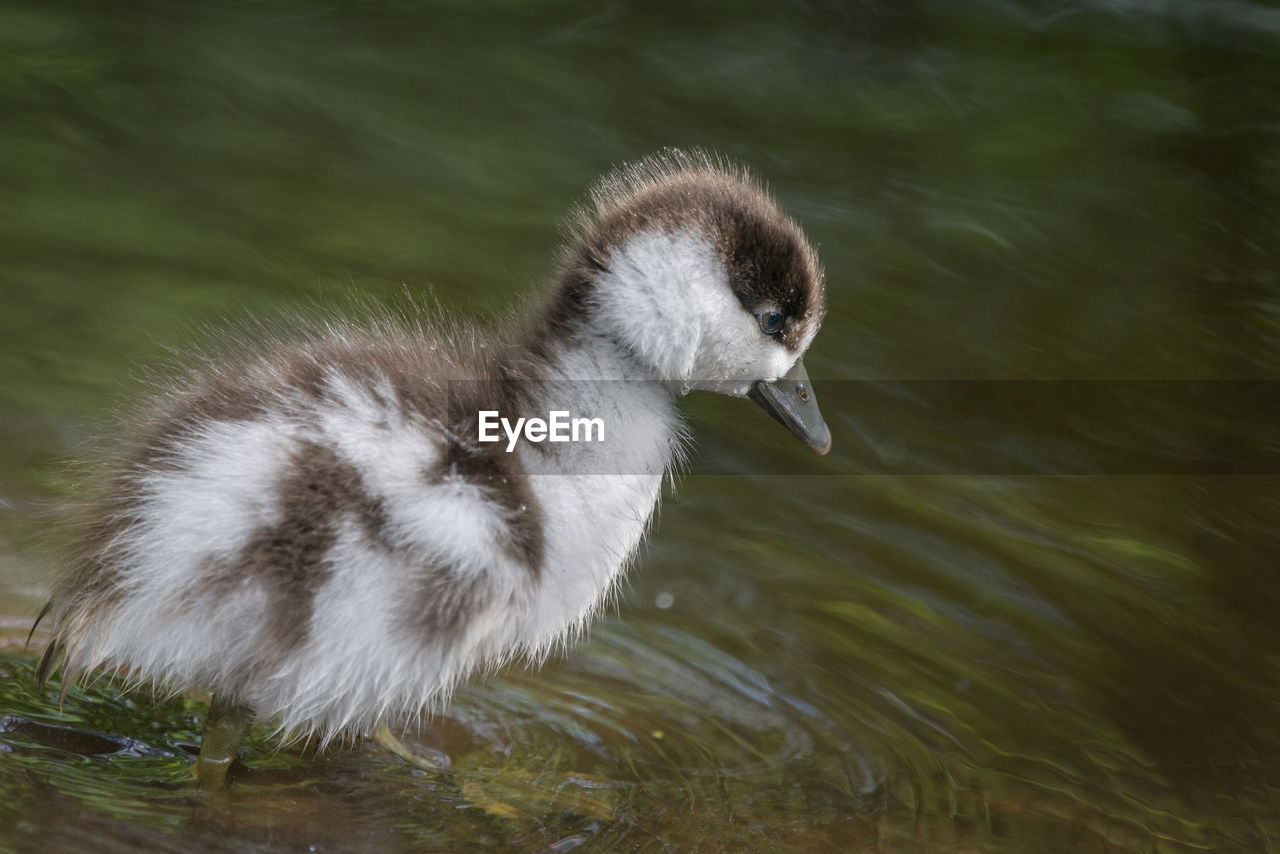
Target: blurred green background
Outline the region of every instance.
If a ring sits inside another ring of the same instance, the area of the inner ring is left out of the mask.
[[[1280,545],[1273,386],[1259,382],[1248,428],[1217,410],[1121,404],[1103,420],[1237,445],[1271,466],[1230,476],[1076,472],[1073,477],[985,474],[936,443],[929,414],[855,405],[855,379],[910,392],[910,380],[1026,380],[1164,380],[1280,380],[1280,10],[1244,0],[873,1],[716,4],[259,2],[0,3],[0,677],[0,848],[27,850],[1027,851],[1268,851],[1280,840]],[[750,164],[815,240],[827,268],[830,315],[806,361],[836,439],[831,458],[816,458],[745,402],[695,396],[688,402],[700,449],[669,503],[622,601],[583,644],[537,673],[514,669],[465,688],[420,742],[451,757],[448,774],[424,774],[365,744],[316,756],[258,733],[236,787],[222,800],[196,798],[187,777],[205,701],[121,694],[105,680],[72,692],[64,711],[36,691],[22,642],[54,559],[38,543],[49,513],[69,492],[68,462],[141,392],[138,376],[220,323],[314,306],[350,313],[359,302],[438,301],[443,310],[491,317],[552,276],[562,217],[604,170],[666,146],[706,146]],[[900,444],[921,476],[830,475],[860,452],[894,456]],[[977,413],[969,428],[999,430],[1023,472],[1054,456],[1039,432],[1020,437]],[[1054,426],[1064,413],[1050,400],[1026,416]]]

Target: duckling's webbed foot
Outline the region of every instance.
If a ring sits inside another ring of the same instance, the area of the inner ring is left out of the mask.
[[[196,763],[197,787],[205,791],[215,791],[225,787],[227,773],[248,731],[253,719],[253,712],[248,706],[235,704],[215,694],[212,700],[198,758]]]
[[[381,746],[410,764],[429,771],[442,771],[450,765],[448,757],[438,751],[408,745],[391,731],[385,723],[380,723],[370,732],[370,737]]]

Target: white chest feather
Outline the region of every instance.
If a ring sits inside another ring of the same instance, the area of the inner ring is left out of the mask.
[[[545,513],[545,562],[524,641],[538,650],[572,632],[576,633],[611,591],[636,550],[657,507],[664,473],[670,469],[680,441],[680,420],[669,394],[658,384],[609,380],[558,383],[554,386],[573,409],[603,420],[606,440],[598,444],[567,445],[552,459],[525,445],[523,455],[534,494]]]

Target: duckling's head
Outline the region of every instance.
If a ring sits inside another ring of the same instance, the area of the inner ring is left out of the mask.
[[[699,389],[752,398],[821,454],[830,449],[830,434],[820,415],[801,360],[826,314],[823,269],[802,230],[744,170],[701,153],[668,152],[623,167],[604,178],[592,192],[589,205],[579,212],[577,239],[569,246],[558,310],[552,319],[565,331],[587,332],[616,340],[649,374],[683,392]]]

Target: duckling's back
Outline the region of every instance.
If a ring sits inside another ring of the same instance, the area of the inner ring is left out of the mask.
[[[367,726],[385,713],[427,707],[471,666],[517,652],[530,586],[541,560],[541,523],[515,456],[461,442],[449,416],[458,393],[489,398],[498,407],[528,379],[512,361],[457,344],[435,347],[410,330],[344,328],[292,344],[269,345],[250,357],[199,372],[162,395],[159,407],[116,462],[75,532],[79,550],[54,594],[55,636],[45,668],[63,651],[67,684],[89,667],[118,667],[141,680],[182,688],[206,685],[229,701],[250,705],[262,716],[327,734]],[[449,380],[471,378],[451,392]]]

